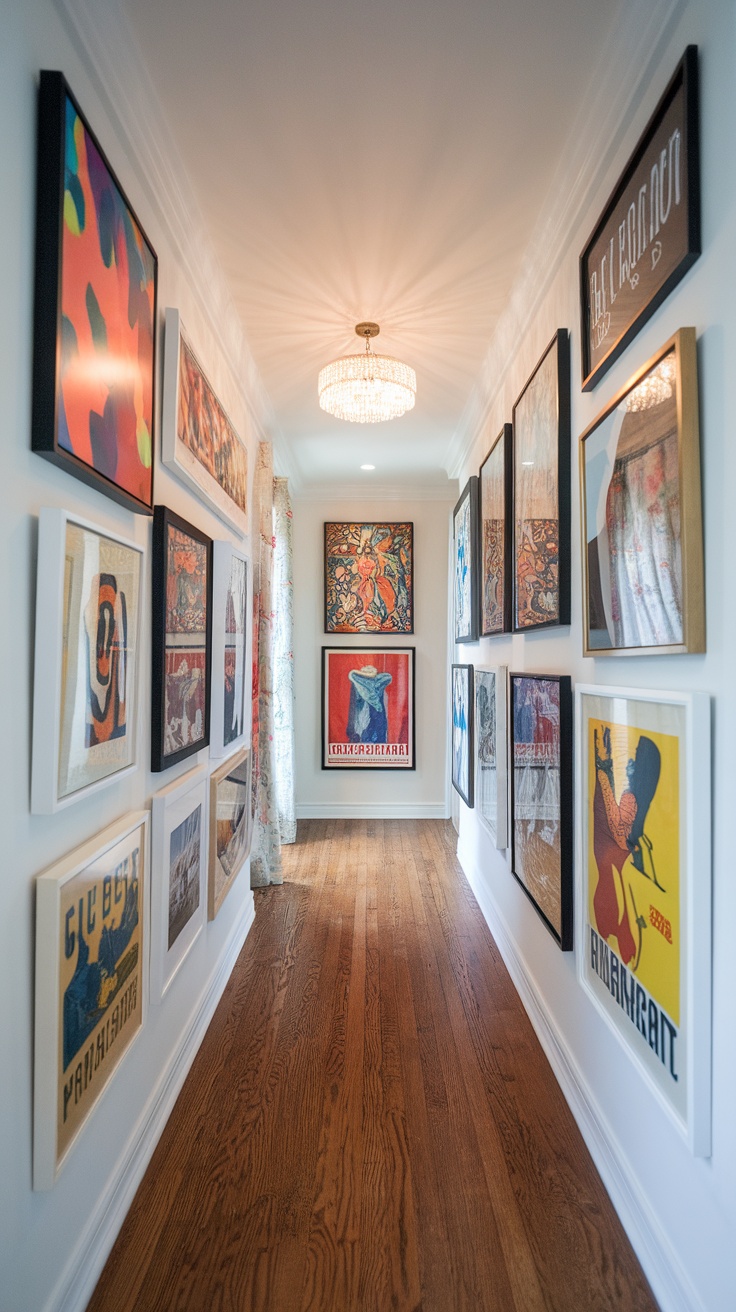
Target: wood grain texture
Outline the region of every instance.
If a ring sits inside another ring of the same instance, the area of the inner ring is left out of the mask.
[[[445,821],[300,821],[298,843],[284,850],[285,884],[256,892],[256,920],[92,1299],[88,1312],[595,1312],[656,1312],[654,1300],[454,855],[455,833]]]

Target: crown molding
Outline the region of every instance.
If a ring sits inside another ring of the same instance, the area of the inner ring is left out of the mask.
[[[396,484],[381,484],[359,483],[347,484],[337,483],[303,484],[296,491],[290,486],[293,498],[302,501],[333,501],[370,503],[383,502],[442,502],[453,505],[458,497],[458,483],[454,479],[442,484],[414,484],[407,486]]]

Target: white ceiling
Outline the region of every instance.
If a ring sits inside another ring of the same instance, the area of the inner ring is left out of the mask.
[[[303,486],[333,482],[432,487],[445,482],[452,442],[582,101],[626,0],[289,0],[123,0],[205,219],[280,427],[273,439]],[[322,413],[315,394],[318,369],[334,356],[362,349],[352,327],[361,319],[377,319],[382,329],[375,348],[403,359],[418,372],[416,410],[385,425],[344,424]],[[376,473],[362,476],[357,467],[370,460]]]

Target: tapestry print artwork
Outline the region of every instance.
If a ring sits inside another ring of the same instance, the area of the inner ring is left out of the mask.
[[[325,765],[395,768],[414,768],[413,726],[413,650],[324,649],[324,701]]]
[[[562,933],[560,795],[560,687],[556,680],[513,676],[512,683],[514,800],[513,810],[514,872],[526,888],[559,938]]]
[[[243,514],[247,516],[247,494],[248,490],[247,451],[220,403],[190,346],[181,333],[179,345],[179,389],[177,431],[178,438]]]
[[[514,501],[515,511],[516,629],[522,629],[559,621],[558,411],[557,351],[549,350],[522,395],[514,410]]]
[[[164,687],[164,754],[170,755],[205,738],[205,721],[207,665],[207,583],[208,555],[206,546],[172,525],[168,525],[167,549],[165,682]]]
[[[509,570],[511,514],[512,427],[507,423],[496,439],[481,467],[479,478],[480,503],[481,597],[481,615],[480,630],[482,637],[505,632],[510,628]]]
[[[224,706],[223,739],[225,747],[232,743],[244,732],[245,705],[246,607],[247,602],[246,591],[246,562],[234,553],[231,557],[229,582],[226,603],[224,665]]]
[[[170,834],[169,867],[168,932],[167,946],[170,950],[198,908],[200,897],[200,877],[202,818],[202,808],[199,804]]]
[[[413,523],[341,523],[327,522],[325,526],[325,632],[338,633],[413,633]]]

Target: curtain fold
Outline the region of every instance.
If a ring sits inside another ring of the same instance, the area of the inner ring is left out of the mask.
[[[276,792],[281,844],[296,842],[294,767],[293,652],[293,576],[292,509],[287,479],[275,478],[274,483],[274,569],[273,592],[274,621],[273,630],[273,704]]]
[[[273,639],[274,617],[272,601],[274,554],[273,503],[273,461],[271,443],[261,442],[258,447],[253,496],[254,514],[252,564],[253,580],[253,599],[252,779],[254,822],[251,856],[251,886],[255,888],[282,882],[279,820],[275,773],[273,683]]]

